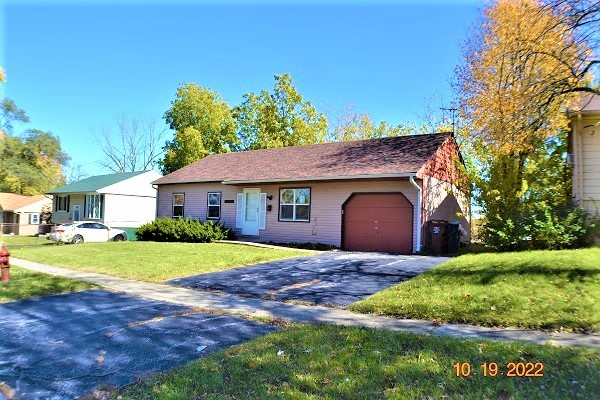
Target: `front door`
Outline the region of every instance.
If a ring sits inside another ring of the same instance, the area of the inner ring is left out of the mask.
[[[73,208],[73,221],[75,222],[80,221],[80,205],[74,205]]]
[[[242,228],[242,235],[248,235],[257,236],[259,232],[259,205],[260,189],[243,189],[244,198]]]

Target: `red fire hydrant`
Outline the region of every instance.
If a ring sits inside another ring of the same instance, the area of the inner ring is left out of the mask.
[[[0,281],[4,282],[8,282],[10,279],[10,253],[6,247],[4,243],[0,250],[0,277],[1,275]]]

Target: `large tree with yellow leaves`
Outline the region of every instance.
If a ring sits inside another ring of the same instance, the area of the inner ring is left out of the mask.
[[[19,135],[13,134],[13,122],[27,123],[29,119],[24,111],[16,106],[12,100],[5,98],[0,100],[0,192],[7,192],[28,195],[40,194],[65,184],[65,177],[62,169],[69,162],[69,156],[62,150],[59,138],[53,134],[36,129],[30,129]],[[0,82],[4,82],[5,76],[3,70],[0,66]]]
[[[597,61],[588,41],[594,36],[581,32],[568,12],[577,1],[566,1],[549,4],[534,0],[496,0],[483,10],[480,28],[473,31],[464,48],[464,61],[457,69],[460,112],[467,126],[463,142],[474,156],[473,178],[476,184],[475,199],[485,214],[484,236],[497,248],[517,248],[524,238],[535,237],[541,230],[536,228],[536,210],[544,209],[543,218],[556,218],[556,209],[568,207],[568,168],[560,159],[567,127],[566,109],[576,101],[581,92],[597,92],[591,73]],[[565,193],[558,202],[553,192]]]

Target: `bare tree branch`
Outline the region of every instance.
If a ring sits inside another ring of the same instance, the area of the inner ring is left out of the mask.
[[[152,169],[158,164],[162,156],[162,146],[167,131],[166,127],[159,128],[157,118],[130,116],[123,113],[114,117],[115,130],[104,128],[99,131],[91,131],[104,156],[100,163],[103,167],[115,172],[129,172]]]

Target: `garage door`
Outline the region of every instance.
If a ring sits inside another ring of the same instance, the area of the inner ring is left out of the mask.
[[[413,206],[402,193],[362,193],[352,195],[343,207],[343,246],[345,250],[364,251],[373,251],[406,253],[412,253],[413,219]]]

